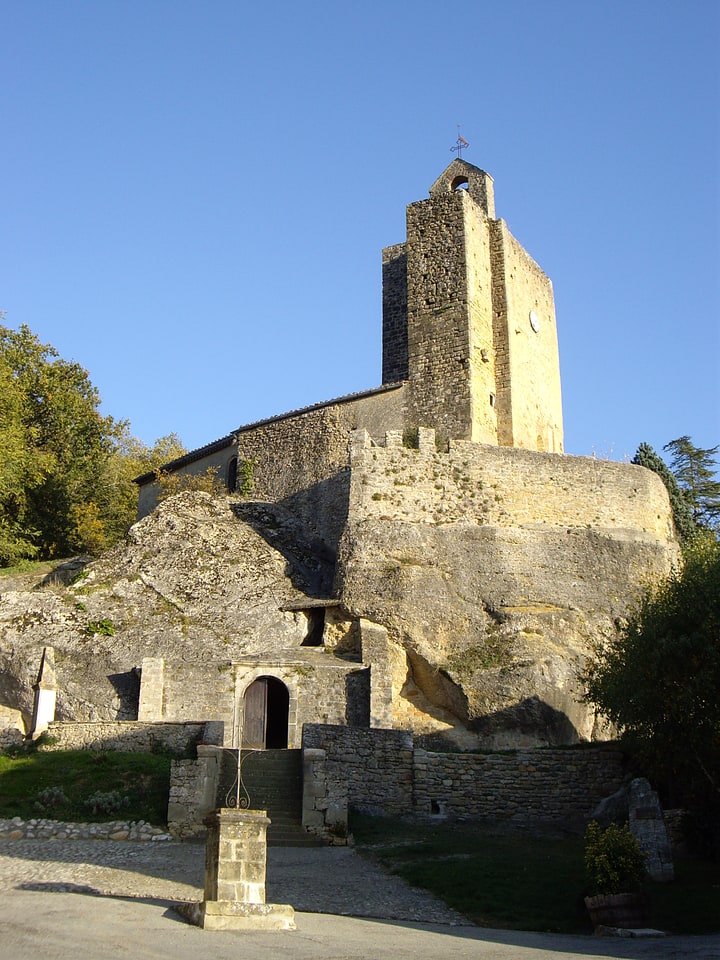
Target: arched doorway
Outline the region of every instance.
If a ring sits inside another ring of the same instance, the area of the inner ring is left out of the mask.
[[[249,685],[244,694],[244,713],[242,743],[242,749],[286,749],[288,744],[289,691],[283,682],[275,677],[259,677]]]

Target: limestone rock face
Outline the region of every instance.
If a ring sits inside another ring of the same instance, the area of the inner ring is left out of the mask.
[[[0,704],[29,716],[43,646],[55,647],[58,684],[57,718],[81,720],[134,719],[137,711],[138,671],[144,657],[165,657],[174,661],[232,660],[250,652],[267,658],[300,646],[308,624],[302,614],[280,610],[324,588],[328,578],[327,566],[315,544],[305,545],[298,522],[272,505],[247,504],[228,499],[214,499],[203,493],[183,493],[161,504],[155,512],[132,527],[125,542],[83,568],[72,585],[16,583],[25,589],[9,590],[0,582]]]
[[[637,467],[459,443],[450,453],[372,447],[357,449],[353,459],[349,519],[340,545],[336,586],[346,610],[384,625],[395,646],[394,707],[398,725],[409,722],[418,732],[439,733],[464,746],[504,747],[572,742],[597,736],[595,716],[582,704],[578,675],[592,644],[610,636],[645,584],[667,573],[678,549],[670,532],[667,496],[657,477]]]

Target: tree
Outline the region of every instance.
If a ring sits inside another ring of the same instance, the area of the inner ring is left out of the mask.
[[[37,550],[34,541],[37,532],[31,528],[26,518],[29,492],[41,483],[48,464],[48,457],[34,447],[33,433],[25,415],[27,401],[4,357],[0,353],[0,449],[2,453],[0,460],[0,562],[12,563],[24,557],[33,556]]]
[[[16,331],[0,325],[0,559],[0,567],[30,557],[48,559],[78,552],[98,553],[122,537],[136,517],[137,491],[132,478],[186,452],[175,435],[160,439],[151,449],[130,435],[128,423],[99,413],[100,396],[83,367],[61,359],[53,347],[42,343],[24,324]]]
[[[687,500],[693,520],[697,526],[713,529],[720,529],[720,480],[716,479],[717,467],[715,459],[720,446],[704,449],[693,444],[689,436],[682,436],[665,444],[663,449],[670,452],[672,471]]]
[[[636,743],[651,775],[673,785],[688,801],[720,812],[720,607],[720,542],[708,531],[698,534],[686,550],[682,565],[654,589],[648,589],[617,638],[598,650],[585,670],[586,700],[596,706],[628,738]]]
[[[111,452],[117,426],[111,418],[101,416],[98,410],[100,399],[85,370],[77,364],[63,361],[51,346],[42,344],[26,325],[16,331],[0,326],[0,366],[3,382],[2,427],[3,440],[8,440],[10,453],[2,471],[2,524],[4,544],[0,561],[7,563],[21,555],[50,557],[70,552],[74,527],[73,506],[92,501],[94,482]]]
[[[649,444],[643,442],[639,446],[633,459],[633,463],[647,468],[658,474],[667,489],[671,507],[676,534],[682,545],[687,542],[697,533],[697,527],[692,514],[688,500],[684,492],[680,487],[676,478],[667,465]]]
[[[101,549],[119,541],[135,521],[137,514],[138,488],[133,481],[139,475],[158,469],[163,465],[187,452],[179,437],[174,433],[157,439],[151,448],[130,434],[129,426],[124,422],[116,438],[113,453],[108,460],[99,483],[96,497],[99,515],[102,519],[105,542]]]

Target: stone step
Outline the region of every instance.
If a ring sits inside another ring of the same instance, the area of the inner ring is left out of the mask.
[[[300,750],[269,750],[244,752],[241,759],[241,797],[249,795],[251,809],[265,809],[271,822],[268,832],[268,844],[277,846],[284,845],[312,846],[324,843],[305,831],[301,826],[302,806],[302,755]],[[237,755],[227,752],[224,757],[220,794],[224,797],[229,791],[234,794],[232,786],[237,774]]]

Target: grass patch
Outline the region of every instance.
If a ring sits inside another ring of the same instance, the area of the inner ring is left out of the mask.
[[[591,925],[583,902],[587,887],[583,862],[584,848],[582,836],[468,823],[419,824],[384,818],[371,818],[355,814],[350,822],[358,851],[375,859],[414,886],[430,891],[476,924],[487,927],[562,933],[591,933]],[[645,884],[649,925],[675,933],[710,933],[720,931],[720,864],[687,859],[677,863],[677,880],[671,884]]]
[[[13,565],[0,568],[0,577],[7,576],[13,576],[31,574],[40,576],[51,573],[54,569],[65,561],[60,560],[54,561],[35,561],[24,559]]]
[[[166,822],[169,787],[170,757],[161,754],[79,751],[40,751],[14,757],[0,754],[0,818],[20,817],[24,819],[41,818],[74,822],[97,822],[115,820],[142,820],[163,827]],[[93,812],[86,802],[94,795],[110,793],[114,791],[127,798],[128,804],[116,813]],[[51,788],[60,788],[67,801],[52,802]]]

